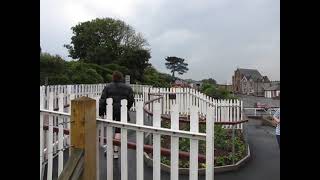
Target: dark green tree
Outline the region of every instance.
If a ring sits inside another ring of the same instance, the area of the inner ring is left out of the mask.
[[[185,61],[184,59],[173,56],[169,57],[167,57],[164,59],[168,62],[165,63],[166,67],[166,68],[170,70],[172,74],[172,77],[175,78],[175,72],[176,72],[180,75],[184,74],[185,73],[189,70],[187,66],[189,65],[183,61]]]
[[[117,61],[128,49],[142,49],[148,45],[147,41],[143,38],[141,34],[135,32],[133,28],[124,22],[120,20],[116,20],[111,18],[98,18],[91,21],[83,22],[71,28],[73,32],[73,36],[71,38],[71,44],[65,45],[65,46],[69,51],[69,56],[74,59],[78,59],[83,62],[99,64],[99,65],[113,63]]]
[[[129,49],[131,50],[127,50],[121,58],[120,61],[120,65],[127,67],[128,67],[129,72],[127,73],[132,77],[130,77],[133,81],[133,82],[137,81],[141,82],[143,79],[143,74],[146,68],[152,64],[149,63],[149,59],[151,58],[150,52],[148,50],[140,49]]]
[[[207,79],[203,79],[202,81],[203,83],[207,83],[215,85],[217,84],[215,79],[211,78]]]
[[[48,80],[48,84],[65,84],[70,83],[70,80],[67,75],[66,77],[65,71],[66,73],[66,62],[59,56],[58,55],[54,56],[47,53],[40,53],[40,85],[44,85],[46,81],[47,80]]]
[[[73,84],[88,84],[103,83],[104,81],[103,77],[99,74],[97,72],[94,68],[90,67],[90,64],[79,62],[73,62],[69,65],[68,72],[69,72],[68,74]]]

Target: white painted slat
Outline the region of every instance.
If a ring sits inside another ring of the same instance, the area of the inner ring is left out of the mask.
[[[153,134],[153,180],[160,180],[161,178],[161,169],[160,164],[161,152],[160,154],[161,146],[161,135],[159,134]],[[161,117],[160,111],[161,113],[161,108],[160,103],[154,103],[153,120],[153,126],[156,127],[161,127],[161,120],[160,115]]]
[[[40,114],[40,180],[42,179],[42,170],[43,166],[42,168],[43,157],[44,141],[43,143],[44,138],[43,127],[43,114]],[[44,90],[43,92],[44,88],[42,87],[40,87],[40,109],[43,109],[44,107]]]
[[[161,108],[161,114],[164,114],[165,110],[165,104],[164,106],[165,100],[165,98],[161,98],[160,101],[161,106],[160,104]],[[164,91],[163,88],[160,88],[160,93],[162,96]]]
[[[196,91],[196,100],[197,106],[200,110],[200,95],[199,91]]]
[[[49,115],[49,123],[48,132],[47,149],[48,159],[48,163],[47,168],[48,166],[47,173],[47,180],[52,180],[52,176],[53,160],[53,145],[52,147],[53,139],[53,125],[54,117],[53,115]],[[54,99],[53,92],[52,92],[50,93],[49,94],[49,110],[53,111],[53,104]]]
[[[181,93],[182,91],[181,98],[181,103],[182,107],[181,105],[182,109],[181,111],[183,115],[184,113],[185,115],[185,104],[186,106],[185,99],[185,88],[181,88]]]
[[[219,122],[220,122],[220,116],[221,112],[220,114],[221,107],[220,106],[220,101],[218,100],[216,100],[216,107],[217,105],[216,109],[217,113],[216,118],[217,116],[216,121]]]
[[[127,130],[122,128],[121,131],[121,180],[127,180],[128,178],[128,166],[127,149]],[[123,99],[122,101],[121,99],[121,122],[127,123],[127,100]]]
[[[179,137],[175,137],[171,136],[171,165],[170,163],[171,169],[170,174],[171,180],[178,180],[178,176],[179,160]],[[171,118],[171,129],[178,130],[179,130],[179,118],[178,107],[175,103],[172,107]]]
[[[190,89],[190,102],[189,109],[192,105],[196,105],[194,103],[194,89]],[[189,112],[190,114],[190,109]]]
[[[96,131],[97,129],[96,134],[96,167],[97,179],[95,180],[100,180],[100,150],[99,137],[100,127],[100,123],[97,122],[96,125]],[[97,110],[99,106],[96,106]],[[99,117],[98,115],[95,117]]]
[[[225,100],[222,100],[222,110],[223,108],[222,117],[222,121],[225,122],[226,120],[226,107]],[[223,125],[224,128],[227,128],[225,127],[227,126]]]
[[[60,116],[58,118],[58,126],[59,130],[58,135],[58,178],[62,172],[63,168],[63,136],[64,136],[63,129],[63,118],[64,117]],[[59,95],[59,111],[62,112],[63,112],[64,106],[63,97],[64,99],[64,95],[65,94],[61,93]]]
[[[144,178],[144,173],[143,154],[144,136],[143,132],[136,131],[136,145],[137,143],[136,150],[136,164],[137,172],[136,170],[137,180],[143,180]],[[136,121],[137,126],[138,125],[142,125],[144,124],[143,109],[143,101],[139,101],[140,102],[137,102]]]
[[[190,180],[197,180],[198,178],[198,140],[196,140],[190,139],[190,161],[189,176]],[[193,106],[192,108],[191,106],[190,124],[190,132],[199,132],[199,118],[198,114],[199,108],[195,106]]]
[[[205,107],[205,112],[204,113],[206,117],[207,113],[208,109],[207,109],[210,103],[209,104],[210,100],[209,98],[206,94],[205,99],[206,100]]]
[[[166,114],[169,114],[170,112],[170,101],[169,103],[170,99],[169,101],[169,96],[168,92],[170,92],[170,89],[168,88],[166,88],[166,93],[167,91],[166,96]]]
[[[189,114],[190,100],[191,96],[190,92],[190,88],[188,88],[187,91],[187,105],[186,110],[188,116]]]
[[[181,97],[180,90],[182,88],[175,88],[176,96],[176,102],[175,103],[179,105],[179,112],[180,114],[182,109],[181,106],[182,105],[180,95]]]
[[[107,146],[107,179],[113,180],[113,129],[111,126],[107,126],[106,130]],[[107,101],[107,105],[106,109],[107,113],[107,119],[112,120],[113,120],[113,108],[112,104],[113,102],[112,98],[108,98]]]
[[[216,113],[214,113],[216,109],[211,106],[208,107],[206,126],[206,180],[214,180],[214,121]]]
[[[239,113],[241,117],[241,120],[243,120],[243,114],[242,116],[243,108],[243,101],[240,101],[240,105],[239,110],[240,112]],[[243,129],[243,123],[239,125],[240,127],[238,128]]]
[[[202,97],[203,99],[202,93],[199,93],[199,111],[202,116],[203,112],[203,100]]]
[[[230,122],[230,111],[229,113],[230,109],[230,101],[229,100],[225,100],[226,102],[226,121],[229,122]],[[228,128],[231,128],[231,125],[227,125]]]
[[[177,96],[176,92],[177,88],[172,88],[172,92],[175,93],[176,97],[172,102],[172,104],[177,104],[178,108],[178,114],[180,111],[179,104],[177,102]]]

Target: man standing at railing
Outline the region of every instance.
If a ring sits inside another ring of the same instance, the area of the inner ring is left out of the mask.
[[[103,116],[107,113],[106,110],[106,99],[111,98],[113,99],[113,119],[117,121],[120,121],[121,109],[121,101],[122,99],[126,99],[128,101],[127,105],[128,111],[132,106],[134,102],[134,97],[132,88],[124,83],[123,82],[123,76],[121,72],[115,71],[112,76],[112,82],[106,86],[103,90],[99,103],[99,116]],[[120,134],[120,128],[115,128],[115,139],[120,140],[121,135]],[[119,148],[118,146],[114,146],[114,158],[118,158],[119,154]],[[128,121],[130,121],[130,118],[128,113]]]
[[[279,147],[280,150],[280,107],[275,113],[273,116],[273,118],[277,125],[276,128],[276,136]]]

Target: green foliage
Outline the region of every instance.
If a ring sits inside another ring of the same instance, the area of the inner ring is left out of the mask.
[[[149,50],[144,47],[148,45],[147,42],[140,33],[136,33],[134,29],[123,21],[110,18],[98,18],[93,20],[80,23],[72,28],[73,34],[70,44],[64,46],[69,50],[69,56],[82,62],[100,65],[115,64],[127,68],[126,70],[120,71],[124,74],[129,74],[133,83],[136,81],[142,81],[145,68],[149,66],[149,60],[151,57]],[[107,80],[106,74],[102,74],[102,77]]]
[[[229,165],[233,163],[233,159],[235,163],[243,158],[246,154],[246,145],[243,138],[243,133],[235,131],[235,137],[233,141],[230,129],[226,129],[222,128],[222,125],[214,125],[214,139],[215,149],[219,150],[224,152],[226,154],[218,155],[215,154],[215,166],[220,166]],[[179,151],[190,152],[190,139],[184,138],[179,138]],[[199,141],[199,154],[205,154],[206,145],[206,141]],[[189,168],[189,160],[183,160],[179,159],[179,168]],[[161,147],[168,147],[168,144],[164,143],[170,143],[170,141],[167,141],[166,138],[171,138],[168,136],[161,136]],[[199,124],[199,132],[206,133],[206,128],[205,124]],[[170,165],[170,160],[165,157],[161,158],[161,162],[165,164]],[[170,128],[170,122],[163,122],[162,127]],[[234,142],[235,152],[234,156],[232,153],[232,144]],[[199,163],[199,168],[205,168],[205,163]],[[190,126],[183,126],[184,127],[179,129],[183,130],[188,130]]]
[[[55,82],[55,84],[63,85],[70,84],[72,82],[68,76],[64,74],[59,74],[61,75],[53,75],[48,77],[48,82]]]
[[[61,84],[66,84],[70,83],[70,80],[66,74],[65,75],[66,69],[66,62],[59,56],[58,55],[54,56],[47,53],[40,53],[40,85],[46,84],[45,83],[47,77],[48,79],[48,83],[50,84],[54,83]]]
[[[102,83],[103,81],[103,77],[97,73],[97,72],[95,69],[91,68],[89,64],[78,62],[73,62],[70,66],[69,75],[73,83],[78,84],[87,84]]]
[[[188,68],[188,64],[183,61],[185,61],[184,59],[172,56],[171,57],[167,57],[164,59],[168,62],[165,63],[167,69],[171,70],[172,76],[173,77],[175,77],[175,72],[178,72],[179,75],[181,75],[185,73],[189,70]]]
[[[179,138],[179,149],[180,151],[189,152],[190,150],[190,139],[186,138]]]
[[[226,160],[225,156],[218,156],[215,161],[216,161],[215,164],[219,165],[217,166],[222,166],[226,165],[226,164],[225,160],[226,162],[225,158]]]
[[[170,166],[170,161],[171,163],[170,158],[171,157],[162,156],[161,157],[161,163],[165,164]]]
[[[127,67],[119,65],[120,64],[106,64],[101,66],[103,67],[110,70],[112,72],[110,73],[111,75],[113,71],[119,71],[124,75],[128,74],[129,71]]]
[[[141,34],[136,33],[134,29],[123,21],[110,18],[97,18],[90,21],[82,22],[75,26],[71,28],[73,32],[73,36],[71,38],[71,44],[65,46],[69,51],[70,56],[74,59],[79,59],[88,62],[98,64],[107,64],[112,63],[118,59],[122,55],[125,50],[132,49],[142,49],[146,44],[147,46],[147,41],[143,38]]]
[[[90,63],[92,64],[87,64],[89,68],[93,69],[103,78],[103,82],[105,82],[106,83],[111,81],[112,80],[112,76],[113,70],[107,68],[102,66],[96,65],[98,64],[94,64]]]
[[[144,84],[153,85],[151,86],[158,87],[170,87],[170,83],[172,79],[171,75],[159,73],[154,67],[150,66],[145,69],[143,79]]]
[[[132,49],[125,51],[125,53],[121,56],[119,64],[126,67],[130,67],[128,73],[131,77],[131,79],[136,80],[141,82],[143,79],[143,75],[146,68],[150,66],[149,62],[148,62],[151,57],[149,50],[139,49],[134,50],[136,49],[130,50]]]
[[[213,84],[211,85],[216,85],[217,84],[215,79],[211,78],[207,79],[203,79],[202,82],[204,83]]]
[[[207,95],[216,99],[238,99],[235,96],[230,94],[230,92],[224,89],[217,88],[214,84],[206,82],[205,84],[204,82],[200,88],[200,91]]]

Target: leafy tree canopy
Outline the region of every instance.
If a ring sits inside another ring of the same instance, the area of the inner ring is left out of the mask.
[[[188,68],[188,64],[183,61],[185,61],[184,59],[173,56],[170,56],[165,58],[166,62],[165,64],[167,69],[169,69],[171,72],[173,77],[175,77],[175,72],[176,72],[180,75],[181,75],[185,73],[189,70]]]

